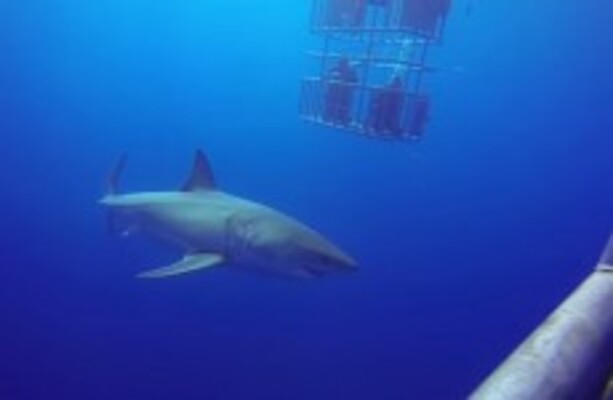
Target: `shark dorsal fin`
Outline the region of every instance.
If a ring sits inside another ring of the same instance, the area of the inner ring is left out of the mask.
[[[187,181],[183,187],[183,191],[195,191],[214,190],[216,187],[213,175],[209,163],[205,154],[200,149],[196,153],[192,171]]]
[[[607,245],[604,252],[603,253],[600,260],[600,263],[610,267],[613,267],[613,233],[609,238]]]

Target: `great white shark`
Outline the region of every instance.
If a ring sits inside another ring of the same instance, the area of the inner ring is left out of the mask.
[[[109,175],[107,194],[99,202],[109,208],[111,220],[120,225],[123,233],[141,233],[160,239],[179,247],[183,252],[183,258],[173,264],[137,274],[141,278],[163,278],[210,268],[221,265],[291,277],[317,277],[333,272],[349,272],[357,269],[356,262],[337,246],[311,228],[291,217],[270,207],[223,192],[217,188],[209,163],[204,153],[199,150],[196,154],[192,171],[181,191],[153,192],[144,192],[125,194],[118,194],[118,181],[125,165],[125,157],[121,158]]]

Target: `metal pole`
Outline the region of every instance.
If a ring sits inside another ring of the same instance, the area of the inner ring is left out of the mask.
[[[324,80],[328,80],[326,79],[327,69],[327,63],[329,56],[329,50],[330,34],[325,32],[324,37],[324,44],[320,67],[320,75],[323,81]]]
[[[371,94],[368,85],[370,69],[371,69],[373,61],[374,35],[372,31],[368,33],[367,40],[368,39],[366,53],[364,59],[364,64],[363,73],[361,81],[361,87],[358,92],[357,116],[356,117],[354,127],[364,134],[367,121],[366,111],[366,96]]]
[[[602,397],[602,400],[613,400],[613,373],[610,378],[604,393]]]
[[[596,269],[549,317],[546,321],[533,332],[486,380],[469,398],[473,400],[516,400],[603,399],[606,384],[613,370],[613,236],[612,236]]]
[[[425,70],[425,66],[428,50],[429,50],[430,42],[428,39],[424,39],[420,56],[418,63],[420,66],[416,72],[416,79],[414,89],[415,94],[420,94],[423,79],[423,75]]]
[[[318,11],[322,8],[318,6],[320,5],[319,0],[312,0],[311,11],[310,28],[312,33],[315,32],[317,26],[321,24],[321,20],[320,15],[323,13],[319,12]]]

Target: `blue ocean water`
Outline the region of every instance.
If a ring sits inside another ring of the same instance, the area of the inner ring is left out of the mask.
[[[308,31],[309,2],[276,0],[142,1],[25,0],[0,2],[0,122],[2,250],[0,254],[0,400],[57,399],[462,399],[591,271],[613,224],[613,147],[612,8],[608,2],[596,0],[511,0],[455,2],[443,42],[431,55],[439,70],[428,80],[434,108],[426,139],[417,145],[381,143],[301,123],[296,115],[300,78],[307,71],[304,51],[320,44]],[[179,256],[175,251],[141,239],[122,240],[107,234],[104,212],[98,205],[106,172],[121,151],[131,156],[124,180],[125,190],[172,189],[184,182],[195,148],[205,148],[223,190],[272,205],[316,227],[356,257],[362,266],[358,274],[301,282],[264,278],[222,268],[169,280],[144,281],[133,278],[140,271],[167,264]]]

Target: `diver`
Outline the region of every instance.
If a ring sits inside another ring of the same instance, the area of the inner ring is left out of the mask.
[[[404,103],[403,81],[399,74],[394,74],[390,83],[383,87],[373,90],[372,96],[369,109],[369,114],[366,125],[366,129],[381,134],[385,134],[398,135],[402,134],[402,126],[401,119]]]
[[[328,2],[326,18],[326,26],[333,28],[341,28],[345,27],[356,28],[363,25],[366,14],[367,0],[329,0]]]
[[[323,117],[324,121],[345,126],[349,125],[351,118],[351,111],[354,93],[357,82],[357,74],[347,57],[342,57],[335,66],[330,69],[325,80],[324,107]]]
[[[451,4],[451,0],[403,0],[402,13],[400,23],[401,26],[406,27],[420,31],[430,36],[433,36],[440,22],[445,19],[449,11]]]
[[[411,137],[418,139],[422,137],[424,133],[426,124],[428,120],[429,116],[429,107],[430,109],[429,99],[426,97],[418,97],[415,101],[412,116],[409,127],[409,132]]]

